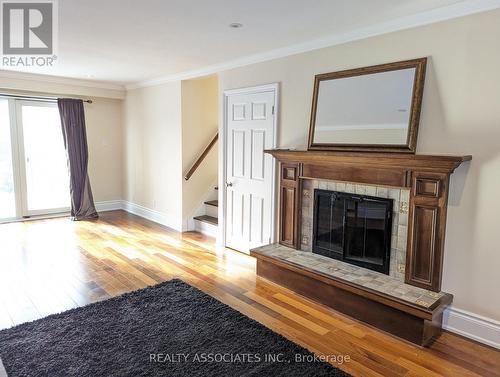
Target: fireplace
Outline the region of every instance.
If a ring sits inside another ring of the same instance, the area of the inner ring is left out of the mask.
[[[451,173],[462,163],[470,160],[471,156],[437,156],[403,154],[276,150],[265,151],[280,160],[280,194],[278,242],[249,251],[257,260],[257,275],[293,290],[301,295],[419,345],[428,345],[440,333],[444,309],[452,302],[453,296],[440,291],[449,181]],[[365,266],[386,273],[374,274]]]
[[[314,194],[313,234],[312,252],[315,253],[383,273],[389,274],[391,243],[393,200],[384,198],[319,189],[315,189]]]

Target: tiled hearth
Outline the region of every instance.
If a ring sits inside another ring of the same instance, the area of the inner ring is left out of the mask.
[[[392,229],[390,264],[389,275],[403,283],[405,276],[406,251],[408,228],[408,213],[409,189],[387,187],[321,180],[311,179],[304,179],[302,187],[301,250],[305,252],[312,252],[313,226],[313,211],[314,189],[320,189],[386,198],[394,199],[393,206]],[[358,269],[361,267],[354,267]]]
[[[256,252],[269,257],[285,261],[334,278],[338,278],[391,296],[425,308],[429,308],[439,300],[444,294],[434,292],[406,284],[398,279],[390,276],[320,255],[305,251],[301,251],[277,244],[273,244],[254,249]]]

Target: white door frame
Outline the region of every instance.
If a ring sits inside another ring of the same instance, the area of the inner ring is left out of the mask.
[[[226,183],[227,153],[226,149],[227,145],[227,132],[228,122],[227,118],[228,100],[229,96],[237,94],[248,94],[266,92],[274,92],[275,96],[273,119],[273,137],[272,148],[277,148],[277,134],[279,118],[279,83],[271,83],[271,84],[227,90],[223,92],[221,121],[222,127],[219,127],[219,139],[221,142],[219,150],[219,193],[218,197],[219,201],[219,212],[218,210],[219,225],[217,239],[217,246],[223,249],[226,245],[226,212],[227,196]],[[271,243],[276,242],[276,214],[277,210],[276,205],[276,182],[277,162],[272,163],[272,178],[271,187],[272,193],[271,197],[272,205],[272,215],[271,222],[272,226],[271,233]]]

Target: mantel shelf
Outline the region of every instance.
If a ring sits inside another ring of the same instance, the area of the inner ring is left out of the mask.
[[[426,155],[422,154],[388,153],[352,152],[333,152],[279,149],[273,150],[265,150],[265,152],[270,154],[282,162],[307,163],[320,164],[328,164],[356,166],[372,166],[380,168],[393,168],[426,171],[431,171],[451,173],[464,162],[472,160],[472,155],[455,156],[449,155]]]

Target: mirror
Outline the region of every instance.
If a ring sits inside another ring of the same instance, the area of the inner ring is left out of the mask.
[[[419,118],[425,77],[426,58],[318,75],[315,80],[309,137],[309,150],[385,151],[415,153]]]

